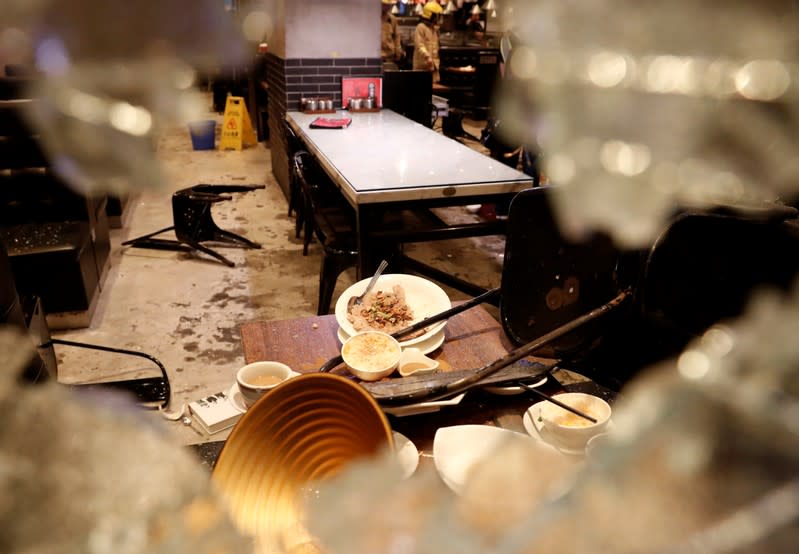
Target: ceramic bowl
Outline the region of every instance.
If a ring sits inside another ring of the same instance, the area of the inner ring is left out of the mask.
[[[297,375],[289,366],[276,361],[260,361],[245,365],[237,371],[236,380],[245,406],[249,408],[267,392],[285,380]]]
[[[376,381],[389,375],[397,369],[402,351],[399,343],[396,339],[385,333],[377,331],[365,331],[352,336],[343,343],[341,351],[342,358],[348,369],[355,376],[365,381]]]
[[[422,373],[435,371],[439,367],[439,362],[425,355],[420,349],[413,347],[406,347],[401,353],[398,366],[399,373],[403,377],[418,373]]]
[[[461,425],[442,427],[437,430],[434,437],[433,448],[434,465],[445,484],[456,493],[462,493],[473,468],[496,453],[507,441],[521,441],[535,448],[541,448],[525,435],[508,429],[490,425],[465,424]]]
[[[283,545],[303,538],[306,494],[311,483],[334,476],[352,461],[377,454],[384,448],[393,446],[392,431],[384,413],[368,392],[350,379],[329,373],[311,373],[292,378],[271,390],[240,418],[220,452],[212,477],[240,530],[257,538],[259,543]]]
[[[610,420],[612,410],[609,404],[600,397],[584,393],[564,393],[553,396],[559,401],[595,418],[597,422],[593,423],[548,401],[540,403],[540,413],[532,415],[542,418],[547,434],[561,446],[571,449],[583,449],[592,437],[605,432]]]

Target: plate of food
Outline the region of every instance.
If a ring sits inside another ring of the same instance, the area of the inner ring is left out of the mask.
[[[403,274],[383,274],[372,290],[358,306],[349,306],[350,298],[360,295],[366,288],[370,278],[362,280],[350,286],[339,297],[335,306],[335,316],[340,327],[349,337],[364,330],[378,330],[390,334],[451,308],[451,302],[445,291],[433,282],[418,276]],[[445,327],[447,321],[441,321],[400,340],[401,346],[410,346],[430,338]]]

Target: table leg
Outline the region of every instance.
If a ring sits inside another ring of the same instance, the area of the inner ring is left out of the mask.
[[[372,235],[373,231],[377,226],[383,213],[383,209],[375,205],[362,205],[357,207],[357,236],[359,257],[356,272],[356,277],[360,280],[372,275],[375,271],[380,261],[381,251]]]

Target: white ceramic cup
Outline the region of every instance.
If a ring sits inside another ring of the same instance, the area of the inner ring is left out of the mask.
[[[244,366],[237,371],[236,376],[237,384],[243,399],[244,405],[249,408],[265,393],[291,377],[295,374],[290,367],[282,363],[274,361],[259,361]]]

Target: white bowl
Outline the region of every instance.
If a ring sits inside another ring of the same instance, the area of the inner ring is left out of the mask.
[[[598,421],[593,423],[549,401],[545,401],[538,404],[540,412],[532,416],[541,418],[548,435],[554,439],[560,446],[571,449],[583,449],[591,438],[606,431],[612,412],[610,405],[600,397],[584,393],[573,392],[554,395],[555,399],[594,418]]]
[[[236,379],[244,404],[248,408],[269,390],[297,374],[288,366],[282,363],[274,361],[260,361],[245,365],[237,371]]]
[[[466,424],[439,428],[434,435],[433,449],[434,465],[445,484],[456,493],[460,494],[464,489],[473,467],[490,457],[499,449],[504,442],[514,440],[530,441],[529,437],[520,433],[499,427],[487,425]]]
[[[341,351],[342,358],[351,373],[364,381],[376,381],[389,375],[397,369],[402,351],[399,342],[388,334],[376,331],[365,331],[352,336],[343,343]]]

